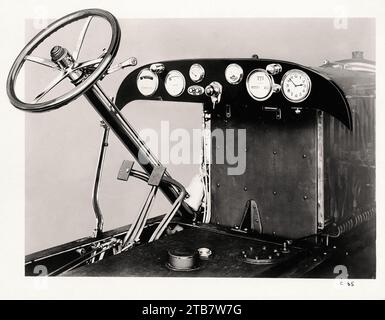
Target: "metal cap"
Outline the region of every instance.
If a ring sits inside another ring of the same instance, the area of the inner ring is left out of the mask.
[[[66,51],[63,47],[59,46],[55,46],[51,49],[50,54],[52,61],[57,61],[61,59],[66,52]]]

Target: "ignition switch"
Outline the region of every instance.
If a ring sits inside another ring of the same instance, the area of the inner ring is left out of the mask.
[[[222,92],[222,86],[220,83],[213,81],[215,82],[211,82],[205,89],[205,94],[210,97],[211,97],[212,102],[214,105],[220,102],[220,100]]]

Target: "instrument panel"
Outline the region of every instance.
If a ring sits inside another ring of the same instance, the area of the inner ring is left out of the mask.
[[[202,59],[180,60],[158,62],[142,66],[130,73],[123,81],[118,91],[115,104],[121,109],[128,103],[135,100],[153,100],[203,103],[207,111],[220,110],[225,105],[253,108],[258,111],[278,109],[299,114],[302,110],[311,108],[325,111],[338,119],[350,129],[352,127],[350,110],[347,100],[342,91],[330,78],[316,70],[291,62],[278,60],[250,58],[252,59]]]

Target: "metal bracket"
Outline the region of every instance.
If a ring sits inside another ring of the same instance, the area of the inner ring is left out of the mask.
[[[276,113],[276,119],[279,120],[282,118],[282,113],[280,108],[272,107],[263,107],[263,110],[266,111],[271,111]]]
[[[244,213],[240,224],[240,229],[245,231],[249,230],[253,230],[258,232],[258,233],[262,234],[263,229],[262,228],[262,223],[259,210],[256,201],[251,199],[246,202]]]
[[[231,105],[226,105],[226,118],[231,118],[232,113],[231,112]]]
[[[128,181],[129,176],[134,164],[134,161],[124,160],[119,170],[117,178],[118,180],[127,181]]]

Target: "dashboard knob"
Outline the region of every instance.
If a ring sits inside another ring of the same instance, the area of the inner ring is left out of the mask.
[[[208,85],[205,89],[205,93],[206,95],[211,97],[212,96],[214,95],[214,87],[212,85]]]
[[[205,94],[208,96],[212,97],[213,96],[217,96],[221,94],[222,90],[222,86],[217,82],[213,82],[206,86],[205,90]]]
[[[282,66],[279,64],[269,64],[268,66],[267,64],[266,70],[269,74],[274,75],[275,75],[281,72],[282,70]]]
[[[164,64],[160,63],[154,63],[156,64],[151,64],[150,69],[153,73],[159,74],[163,72],[165,69],[165,68]]]
[[[272,91],[275,93],[280,92],[281,88],[281,85],[277,84],[273,84]]]
[[[210,97],[211,97],[212,102],[215,104],[215,103],[219,103],[221,97],[222,91],[222,86],[220,83],[213,81],[215,82],[211,82],[205,89],[205,94]]]

